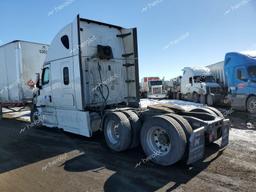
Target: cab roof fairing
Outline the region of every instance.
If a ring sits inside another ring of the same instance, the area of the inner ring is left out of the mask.
[[[193,76],[212,76],[212,75],[209,68],[205,67],[186,67],[181,71],[189,71],[195,75]]]

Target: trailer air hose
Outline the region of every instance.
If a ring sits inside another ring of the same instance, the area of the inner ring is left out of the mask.
[[[104,84],[102,78],[101,73],[101,69],[99,61],[98,64],[98,70],[100,79],[100,83],[98,87],[96,88],[98,88],[101,95],[104,101],[103,109],[103,111],[106,105],[107,105],[107,101],[109,97],[109,88],[107,84],[105,82]],[[107,90],[107,94],[106,97],[104,96],[103,89],[105,86]]]

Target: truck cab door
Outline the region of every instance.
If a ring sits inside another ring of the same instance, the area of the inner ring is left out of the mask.
[[[42,73],[42,87],[40,90],[40,94],[38,97],[37,102],[37,106],[42,115],[43,125],[50,127],[56,127],[57,125],[56,113],[54,103],[53,105],[52,90],[52,79],[51,66],[49,65],[44,65],[44,67]]]
[[[240,66],[234,69],[234,85],[235,85],[232,89],[231,93],[232,99],[232,107],[239,109],[244,110],[246,106],[246,100],[248,93],[248,75],[245,67],[244,66]]]
[[[54,75],[52,77],[53,82],[52,83],[52,95],[53,103],[57,110],[58,109],[74,109],[75,105],[74,100],[74,96],[73,75],[73,58],[66,58],[64,59],[63,59],[51,62],[52,66],[51,70]]]

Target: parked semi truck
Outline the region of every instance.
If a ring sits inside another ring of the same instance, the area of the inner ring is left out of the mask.
[[[44,126],[61,128],[65,131],[88,137],[92,137],[96,131],[103,131],[108,147],[114,151],[122,151],[141,145],[148,158],[159,165],[171,165],[178,161],[183,160],[190,164],[202,158],[204,154],[205,143],[211,143],[222,137],[221,147],[228,145],[229,123],[217,109],[203,106],[193,106],[189,108],[185,105],[161,102],[145,107],[140,107],[139,92],[139,82],[137,36],[136,28],[129,29],[118,26],[81,18],[78,16],[74,21],[66,26],[56,35],[51,44],[42,70],[41,80],[37,82],[38,91],[34,101],[34,106],[31,112],[31,122],[41,121]],[[93,35],[94,41],[87,42]]]
[[[31,103],[33,96],[33,86],[36,80],[36,73],[40,73],[42,67],[45,60],[48,48],[48,45],[44,44],[25,41],[16,40],[9,43],[0,46],[0,102],[0,108],[4,106],[6,107],[11,106],[23,105],[29,102]]]
[[[203,104],[207,103],[210,106],[220,102],[222,99],[222,88],[215,80],[213,75],[208,68],[204,67],[185,67],[183,70],[183,75],[170,80],[171,84],[170,92],[169,94],[171,98],[176,99],[183,99],[195,102],[199,102]]]
[[[164,93],[163,92],[163,81],[158,77],[145,77],[141,80],[141,84],[140,93],[142,98],[161,98],[165,97]]]
[[[246,110],[251,113],[256,113],[256,54],[250,53],[243,53],[245,54],[235,52],[231,52],[226,54],[224,61],[214,64],[207,66],[211,72],[223,88],[225,90],[224,94],[226,101],[230,103],[233,109],[242,110]]]
[[[167,86],[168,93],[166,94],[168,94],[168,98],[173,99],[179,99],[180,95],[180,91],[181,81],[182,76],[178,76],[178,77],[171,79],[170,80],[166,82]]]

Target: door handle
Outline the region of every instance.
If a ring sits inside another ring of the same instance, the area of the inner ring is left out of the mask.
[[[49,101],[52,102],[52,98],[50,94],[49,97]]]

